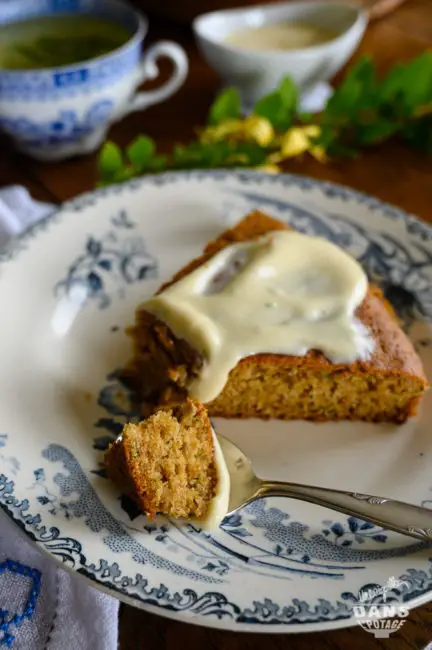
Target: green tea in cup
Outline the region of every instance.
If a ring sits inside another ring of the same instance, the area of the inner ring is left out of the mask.
[[[106,19],[90,15],[73,15],[43,16],[8,24],[7,29],[0,30],[0,69],[11,70],[26,70],[48,68],[73,64],[82,61],[90,60],[114,50],[123,45],[130,39],[131,33],[122,25]]]

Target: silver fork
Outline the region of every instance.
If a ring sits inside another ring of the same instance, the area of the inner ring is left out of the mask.
[[[432,510],[422,507],[378,496],[293,483],[260,479],[255,474],[250,460],[234,443],[222,436],[217,435],[223,453],[230,477],[229,515],[259,498],[272,496],[287,497],[308,502],[338,511],[373,523],[379,526],[416,538],[432,542]]]

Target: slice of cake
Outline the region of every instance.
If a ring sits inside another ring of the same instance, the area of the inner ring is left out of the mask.
[[[151,300],[138,308],[135,325],[130,331],[134,344],[134,353],[130,369],[131,380],[144,412],[152,405],[188,395],[203,398],[194,391],[200,380],[211,381],[217,353],[231,354],[234,340],[244,353],[250,343],[243,341],[237,312],[245,312],[244,337],[251,341],[252,354],[245,354],[234,363],[217,393],[204,400],[210,415],[231,418],[263,418],[325,420],[352,420],[402,422],[416,413],[419,402],[428,386],[419,357],[378,289],[367,285],[367,280],[358,264],[341,250],[321,240],[300,235],[284,259],[284,249],[271,239],[276,231],[291,231],[283,223],[255,211],[207,246],[202,256],[192,261],[158,292],[157,296],[164,297],[174,290],[175,314]],[[255,315],[248,307],[247,301],[256,301],[255,293],[263,290],[262,277],[270,277],[264,287],[276,297],[269,303],[266,346],[257,349],[256,339],[263,333],[257,323],[263,322],[263,313]],[[290,290],[281,292],[280,278],[273,274],[276,268],[298,272],[298,288],[292,278],[283,278]],[[254,284],[244,271],[245,263],[241,256],[255,255],[258,260],[251,270],[256,273]],[[287,346],[280,321],[276,329],[271,319],[273,303],[287,325]],[[359,355],[349,362],[337,360],[342,351],[351,352],[356,345]],[[219,328],[218,318],[228,304],[234,317],[226,319]],[[207,355],[204,345],[206,335],[213,336],[214,346]],[[210,299],[204,284],[207,276],[211,278]],[[311,347],[310,340],[322,341],[322,347]],[[352,322],[348,322],[350,304],[353,308]],[[223,301],[218,295],[220,277]],[[295,349],[296,353],[283,353],[286,348]],[[223,269],[227,259],[232,270]],[[230,255],[235,249],[234,268]],[[309,251],[314,251],[310,259],[304,260]],[[246,291],[237,291],[244,285]]]
[[[118,486],[122,492],[135,500],[142,512],[152,517],[158,513],[173,517],[199,520],[203,526],[210,528],[216,526],[227,512],[229,495],[229,479],[222,455],[205,408],[197,401],[188,399],[178,404],[157,408],[151,416],[139,424],[126,424],[121,435],[110,447],[105,458],[108,475]]]

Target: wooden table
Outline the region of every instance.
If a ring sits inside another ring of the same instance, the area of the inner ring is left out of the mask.
[[[264,647],[269,650],[311,650],[315,649],[366,650],[377,648],[393,650],[423,650],[432,640],[432,604],[413,611],[402,629],[387,640],[377,640],[358,627],[333,632],[304,635],[278,635],[267,636],[221,632],[184,624],[148,614],[128,606],[122,607],[120,617],[120,650],[201,650],[206,647],[224,650],[253,650]],[[341,162],[325,166],[309,158],[291,161],[286,170],[345,184],[396,204],[432,223],[432,160],[393,143],[365,153],[359,160]],[[110,137],[120,144],[126,144],[141,131],[153,136],[165,150],[175,142],[192,137],[194,127],[203,121],[218,85],[217,77],[200,58],[187,29],[159,20],[151,22],[150,39],[171,38],[183,44],[190,56],[190,74],[186,84],[172,100],[141,113],[131,115],[113,128]],[[0,186],[16,183],[24,184],[36,199],[60,202],[93,188],[97,178],[96,155],[56,164],[41,164],[15,153],[6,141],[0,141]],[[372,53],[382,71],[395,61],[410,58],[432,45],[432,0],[410,0],[387,18],[369,27],[360,51]],[[181,110],[186,117],[175,119]]]

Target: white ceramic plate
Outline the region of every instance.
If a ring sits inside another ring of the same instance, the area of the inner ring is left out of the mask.
[[[120,598],[166,616],[225,629],[270,632],[297,632],[345,627],[355,622],[352,611],[361,589],[390,584],[394,587],[386,596],[413,607],[428,601],[432,592],[432,550],[422,543],[311,505],[276,498],[258,502],[237,515],[226,518],[218,533],[209,535],[192,526],[160,518],[150,523],[104,478],[101,463],[103,451],[130,415],[128,392],[114,377],[131,352],[123,329],[133,321],[135,306],[202,249],[205,243],[254,208],[261,208],[301,230],[330,238],[356,256],[400,312],[430,375],[432,368],[432,347],[428,322],[432,314],[432,229],[409,216],[374,199],[331,184],[286,175],[270,176],[256,173],[192,172],[151,177],[81,196],[28,232],[2,256],[0,268],[0,447],[0,502],[4,511],[42,548],[69,567]],[[260,475],[393,497],[432,507],[431,395],[426,398],[420,418],[401,427],[348,423],[309,424],[300,422],[215,421],[217,431],[233,439],[251,456]]]

